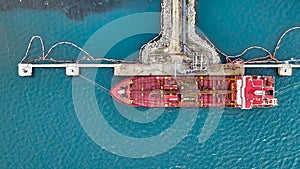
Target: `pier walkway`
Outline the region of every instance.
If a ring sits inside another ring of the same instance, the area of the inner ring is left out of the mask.
[[[217,52],[212,45],[211,45],[203,38],[196,34],[195,22],[196,22],[195,0],[162,0],[161,21],[161,31],[159,36],[154,39],[143,46],[140,51],[139,58],[140,62],[145,64],[172,63],[176,62],[181,64],[182,69],[189,69],[189,66],[197,59],[198,63],[203,64],[210,65],[220,63],[220,58]],[[185,65],[181,63],[187,63]]]
[[[180,76],[203,75],[245,75],[245,68],[277,68],[279,76],[292,76],[292,72],[294,68],[300,68],[300,64],[236,64],[232,65],[220,64],[215,64],[207,67],[208,71],[200,71],[196,73],[184,72],[185,70],[180,69],[180,65],[176,63],[162,64],[82,64],[78,63],[66,64],[31,64],[19,63],[18,66],[18,72],[19,76],[33,76],[33,68],[66,68],[66,75],[71,76],[80,76],[80,69],[85,68],[114,68],[114,75],[119,76],[147,76],[151,75],[156,76]],[[209,74],[206,72],[212,72]]]
[[[294,68],[300,68],[300,59],[280,60],[276,58],[276,51],[280,48],[280,44],[283,39],[289,32],[300,29],[300,26],[293,27],[285,31],[279,39],[275,47],[273,54],[265,48],[258,46],[252,46],[247,48],[240,54],[231,56],[224,53],[216,47],[207,39],[198,35],[195,28],[196,22],[195,0],[162,0],[161,23],[161,31],[159,36],[142,46],[139,55],[139,62],[101,58],[96,58],[91,55],[85,50],[73,43],[69,42],[59,42],[54,45],[46,52],[44,42],[40,36],[33,36],[30,41],[25,55],[18,66],[18,74],[21,76],[32,76],[34,68],[65,68],[67,76],[79,76],[81,68],[114,68],[114,76],[165,76],[218,75],[245,75],[245,68],[277,68],[279,76],[291,76]],[[78,60],[62,60],[49,58],[49,54],[59,45],[69,45],[76,48],[85,55]],[[34,39],[39,39],[42,46],[42,56],[31,60],[28,59],[30,49]],[[241,57],[251,49],[263,50],[266,54],[266,56],[244,60]],[[221,64],[219,54],[226,58],[227,64]],[[98,64],[102,61],[112,64]],[[44,60],[47,64],[43,64]]]

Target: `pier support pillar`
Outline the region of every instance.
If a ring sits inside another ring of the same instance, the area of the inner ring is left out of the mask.
[[[292,69],[293,69],[291,65],[289,64],[283,64],[281,68],[280,66],[278,69],[278,72],[279,76],[292,76],[292,71],[293,73]]]
[[[18,64],[18,72],[19,76],[23,77],[27,77],[32,76],[32,67],[28,65],[30,64]]]
[[[66,75],[69,76],[79,76],[80,74],[80,68],[76,65],[78,64],[68,64],[66,67]]]

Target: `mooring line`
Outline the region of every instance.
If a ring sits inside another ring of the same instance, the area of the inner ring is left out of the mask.
[[[98,87],[104,92],[110,96],[112,96],[110,94],[110,90],[101,85],[94,81],[93,81],[86,77],[82,75],[80,75],[78,76],[90,83],[93,84],[93,85]]]
[[[26,63],[29,63],[39,61],[50,61],[64,63],[62,62],[71,63],[77,63],[81,61],[104,61],[118,63],[136,63],[133,61],[129,61],[112,59],[102,58],[95,58],[88,52],[82,48],[75,44],[71,42],[63,41],[65,42],[59,42],[50,47],[50,48],[47,52],[45,49],[45,44],[41,36],[33,36],[30,40],[25,55],[22,59],[20,63],[22,63],[29,57],[29,53],[31,49],[33,41],[38,38],[41,44],[42,51],[42,55],[41,57],[30,60]],[[82,52],[87,56],[77,60],[57,60],[53,58],[49,58],[49,56],[56,47],[60,46],[63,45],[69,45],[77,49],[81,52]]]
[[[280,95],[284,94],[290,90],[290,89],[300,87],[300,82],[296,82],[298,83],[295,83],[286,87],[280,89],[276,91],[275,92],[277,96],[282,96]]]
[[[46,53],[45,48],[45,46],[42,37],[38,36],[33,36],[30,41],[25,55],[23,59],[22,59],[20,63],[22,63],[27,59],[34,39],[39,39],[42,49],[42,56],[39,58],[33,59],[28,61],[28,63],[39,61],[47,61],[60,62],[60,63],[64,62],[68,63],[72,62],[73,63],[77,63],[83,61],[103,61],[119,63],[136,63],[132,61],[119,60],[103,58],[95,58],[88,52],[77,45],[71,42],[59,42],[53,45]],[[263,47],[259,46],[251,46],[245,49],[241,54],[235,55],[228,55],[223,52],[214,45],[209,39],[205,38],[206,41],[211,44],[213,48],[215,48],[218,53],[226,57],[227,63],[233,63],[237,61],[239,61],[247,63],[253,63],[257,62],[253,60],[255,60],[268,59],[264,61],[265,63],[270,62],[280,63],[285,62],[289,62],[289,60],[280,60],[280,61],[276,59],[276,54],[284,37],[290,32],[295,30],[300,29],[300,26],[296,26],[291,28],[287,30],[282,34],[277,42],[276,46],[275,46],[273,54],[270,51]],[[87,57],[84,57],[78,60],[57,60],[53,58],[48,58],[49,54],[53,51],[53,49],[61,45],[69,45],[74,47],[84,53]],[[254,58],[250,60],[242,60],[241,57],[246,54],[249,50],[253,50],[251,49],[258,49],[263,51],[267,53],[267,56],[262,57]],[[237,59],[233,61],[232,60],[232,59]]]
[[[205,38],[213,47],[217,52],[226,58],[227,63],[231,63],[236,62],[231,60],[232,59],[240,59],[237,61],[243,61],[247,63],[252,63],[252,60],[256,59],[257,60],[263,59],[266,58],[270,58],[265,62],[271,62],[275,61],[277,63],[288,62],[291,60],[280,60],[280,61],[276,59],[276,55],[277,51],[280,47],[280,45],[284,37],[290,32],[295,30],[300,29],[300,26],[297,26],[290,28],[287,30],[282,34],[277,42],[276,46],[275,46],[273,54],[270,51],[263,47],[254,45],[247,48],[241,53],[236,55],[228,55],[223,52],[214,45],[209,39]],[[246,54],[249,50],[253,50],[251,49],[258,49],[263,51],[268,54],[266,56],[254,58],[250,60],[242,60],[241,57]],[[253,63],[255,63],[254,61]]]

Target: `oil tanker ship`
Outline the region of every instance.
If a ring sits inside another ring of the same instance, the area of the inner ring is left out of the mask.
[[[113,86],[110,92],[113,98],[122,103],[129,106],[158,107],[232,107],[244,109],[272,107],[278,105],[277,100],[274,95],[274,77],[270,76],[177,76],[176,78],[171,76],[146,76],[144,77],[134,77],[128,78],[120,82]]]

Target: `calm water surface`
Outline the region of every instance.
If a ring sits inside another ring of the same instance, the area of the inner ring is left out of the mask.
[[[0,12],[0,89],[1,93],[0,124],[0,168],[300,168],[300,107],[299,103],[300,95],[300,87],[295,87],[279,97],[279,106],[271,109],[240,110],[236,109],[226,109],[215,132],[205,143],[198,144],[198,136],[206,120],[208,109],[199,110],[195,124],[187,137],[180,142],[176,147],[162,154],[152,157],[136,159],[122,157],[111,153],[101,148],[90,139],[84,131],[77,118],[72,99],[72,78],[65,76],[65,69],[36,69],[32,78],[20,78],[17,73],[17,65],[24,55],[28,42],[33,35],[39,35],[43,37],[46,43],[46,48],[58,41],[72,41],[82,47],[94,33],[105,25],[121,17],[140,12],[160,12],[160,0],[144,1],[133,0],[100,13],[90,13],[82,19],[70,19],[62,11],[48,9],[36,10],[20,9]],[[215,0],[199,0],[197,8],[198,26],[215,45],[228,54],[237,54],[247,47],[253,45],[260,45],[272,51],[277,40],[283,31],[293,26],[300,25],[300,0],[271,0],[261,1],[257,0],[247,1],[231,0],[226,2]],[[112,99],[99,89],[95,88],[98,104],[105,117],[110,125],[121,133],[134,137],[146,137],[156,135],[173,124],[179,114],[176,110],[169,110],[152,123],[143,125],[126,120],[116,112]],[[107,58],[124,58],[136,52],[140,46],[154,37],[159,32],[159,17],[157,20],[140,22],[153,22],[153,29],[156,33],[132,36],[119,43],[107,53]],[[293,57],[300,57],[300,31],[296,31],[289,34],[282,43],[278,55],[279,59],[287,59]],[[276,84],[277,90],[300,81],[300,70],[295,70],[293,77],[276,77]],[[110,88],[113,75],[112,69],[98,70],[96,81],[105,87]],[[78,57],[78,51],[68,47],[59,47],[54,51],[53,56],[64,58],[74,58]],[[256,69],[247,71],[248,74],[276,75],[276,70],[270,69]],[[39,48],[35,47],[31,53],[31,57],[39,57]],[[261,52],[253,51],[244,57],[260,56]],[[119,28],[119,32],[111,32],[111,37],[131,27],[125,27]],[[98,44],[100,49],[108,39],[102,39]]]

